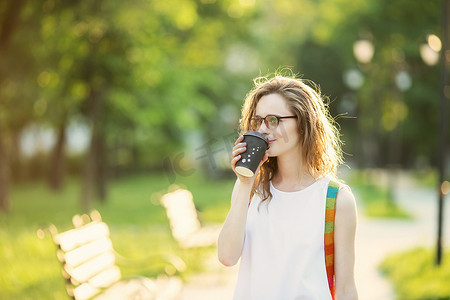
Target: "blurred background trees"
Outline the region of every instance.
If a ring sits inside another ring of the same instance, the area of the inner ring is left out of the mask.
[[[331,110],[341,127],[347,163],[359,167],[381,167],[398,166],[410,168],[432,167],[436,165],[439,88],[439,70],[433,57],[440,51],[440,1],[284,0],[203,0],[69,1],[53,0],[39,1],[12,0],[0,2],[0,208],[8,210],[8,185],[13,182],[46,178],[55,191],[63,185],[65,176],[80,176],[80,203],[86,211],[95,199],[107,199],[108,180],[139,172],[161,172],[163,177],[171,173],[174,162],[183,164],[174,169],[194,170],[193,166],[200,164],[210,172],[225,169],[228,163],[227,146],[235,137],[243,98],[252,85],[252,78],[286,67],[318,84],[329,100]],[[183,160],[176,160],[180,153],[186,154]]]

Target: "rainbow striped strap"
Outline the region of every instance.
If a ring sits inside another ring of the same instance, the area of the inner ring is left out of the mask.
[[[339,187],[339,183],[333,180],[331,180],[328,187],[326,199],[325,224],[324,242],[325,252],[325,257],[326,269],[329,287],[331,295],[333,300],[335,299],[335,284],[334,261],[334,228],[335,216],[336,200]]]

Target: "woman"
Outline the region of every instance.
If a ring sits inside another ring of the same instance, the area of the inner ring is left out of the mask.
[[[235,165],[246,148],[242,134],[236,141],[232,154],[231,167],[238,177],[232,193],[231,206],[218,240],[218,254],[220,262],[228,267],[234,265],[241,259],[234,299],[244,300],[255,299],[284,299],[288,300],[301,299],[358,299],[354,278],[354,245],[356,226],[356,209],[355,200],[349,188],[341,185],[337,194],[334,224],[334,280],[328,281],[325,260],[324,233],[327,190],[330,182],[334,177],[342,156],[338,133],[320,95],[300,79],[277,76],[256,83],[245,99],[240,122],[241,133],[251,130],[260,132],[269,139],[270,146],[253,177],[245,177],[236,172]]]

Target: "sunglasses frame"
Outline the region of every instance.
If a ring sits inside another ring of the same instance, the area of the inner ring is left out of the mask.
[[[258,130],[262,124],[263,121],[268,129],[275,129],[279,126],[280,120],[284,119],[293,118],[297,118],[297,116],[281,116],[270,114],[268,115],[267,115],[263,118],[258,116],[252,117],[250,120],[250,125],[251,123],[251,122],[256,120],[259,119],[261,120],[257,128],[252,128],[252,130]],[[277,121],[277,122],[274,128],[269,126],[269,121],[266,119],[269,117],[275,117]]]

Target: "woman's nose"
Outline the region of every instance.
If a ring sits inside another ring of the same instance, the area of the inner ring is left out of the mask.
[[[258,132],[260,132],[262,134],[267,134],[271,131],[270,130],[266,125],[264,121],[261,124],[261,125],[258,130]]]

